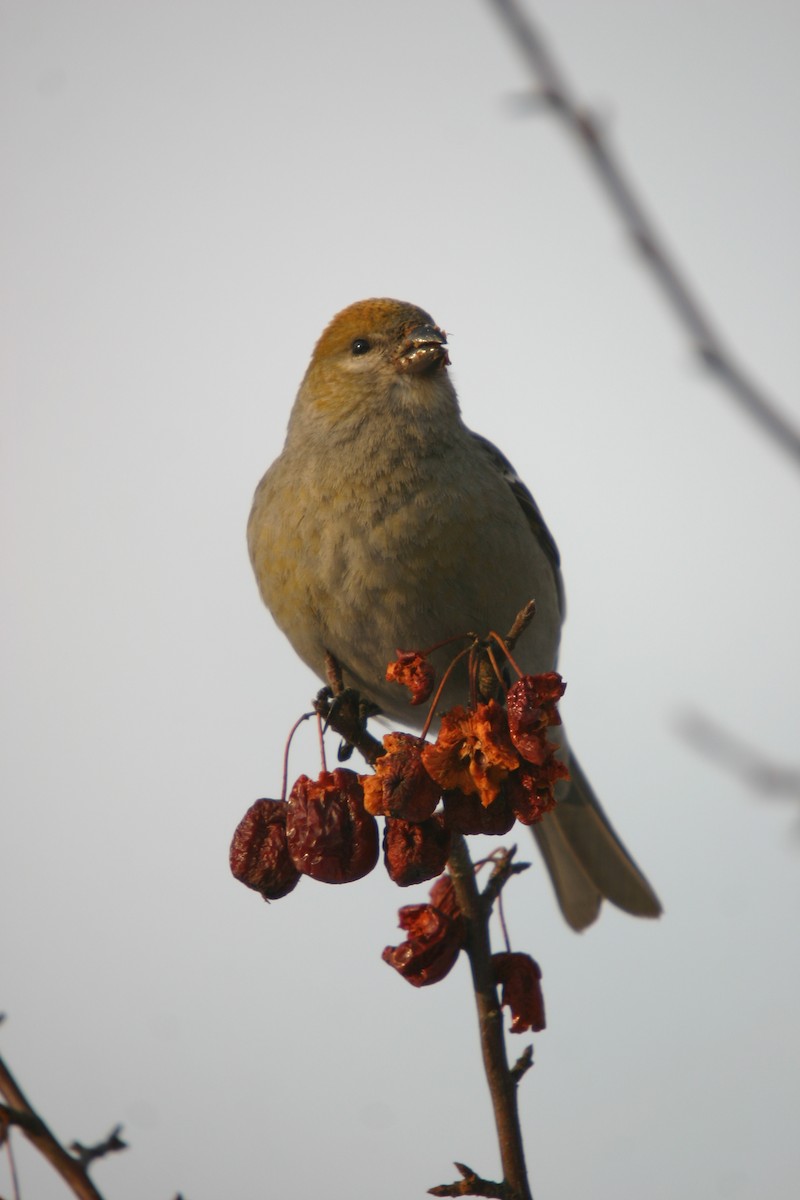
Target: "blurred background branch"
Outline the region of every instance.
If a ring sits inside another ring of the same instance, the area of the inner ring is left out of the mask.
[[[726,731],[706,715],[695,711],[690,711],[681,716],[677,723],[678,730],[687,742],[703,755],[740,779],[746,786],[764,796],[793,800],[800,803],[800,768],[777,764],[767,758],[758,750],[747,744],[739,737]]]
[[[738,364],[695,295],[683,272],[667,249],[597,118],[587,107],[581,104],[533,19],[516,0],[488,0],[522,54],[536,83],[535,100],[539,100],[558,116],[575,136],[595,171],[609,199],[690,340],[698,357],[761,429],[800,465],[800,433],[743,367]]]

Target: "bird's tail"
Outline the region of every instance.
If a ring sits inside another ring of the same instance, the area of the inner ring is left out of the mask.
[[[571,779],[568,790],[549,814],[532,829],[550,875],[562,913],[572,929],[581,930],[596,920],[603,899],[636,916],[653,918],[661,914],[661,905],[654,891],[615,833],[574,755],[570,751],[569,762]]]

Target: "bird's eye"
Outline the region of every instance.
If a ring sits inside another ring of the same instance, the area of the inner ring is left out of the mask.
[[[371,344],[367,339],[361,338],[356,338],[351,345],[351,351],[354,356],[359,356],[367,353],[371,348]]]

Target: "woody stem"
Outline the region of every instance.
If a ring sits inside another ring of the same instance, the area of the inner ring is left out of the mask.
[[[453,838],[448,865],[459,907],[467,923],[466,951],[470,964],[477,1010],[484,1067],[494,1112],[505,1185],[508,1190],[508,1200],[533,1200],[528,1181],[517,1101],[517,1083],[509,1068],[504,1037],[501,1008],[498,998],[492,963],[489,929],[490,908],[484,903],[477,885],[474,869],[464,837],[457,833]]]
[[[79,1200],[102,1200],[102,1196],[93,1185],[83,1164],[63,1147],[31,1105],[3,1060],[0,1057],[0,1096],[4,1097],[8,1104],[0,1104],[0,1112],[7,1124],[18,1126],[23,1134],[60,1175],[68,1187]]]

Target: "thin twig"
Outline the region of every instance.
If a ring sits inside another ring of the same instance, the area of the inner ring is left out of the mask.
[[[121,1137],[122,1125],[117,1124],[106,1138],[91,1146],[85,1146],[76,1140],[70,1144],[70,1149],[77,1157],[82,1166],[86,1169],[94,1161],[106,1156],[111,1153],[120,1151],[128,1148],[128,1144]]]
[[[493,1106],[504,1177],[505,1191],[494,1193],[510,1200],[532,1200],[527,1174],[518,1110],[516,1082],[509,1069],[503,1032],[502,1013],[496,990],[488,928],[489,911],[479,891],[472,862],[463,835],[455,834],[448,865],[459,907],[468,924],[466,951],[470,964],[478,1016],[484,1066]],[[459,1194],[488,1194],[463,1191]]]
[[[536,602],[532,599],[521,609],[514,621],[511,628],[503,640],[505,644],[505,648],[509,657],[517,641],[525,631],[535,615],[536,611]]]
[[[101,1194],[95,1187],[82,1164],[62,1146],[26,1098],[4,1061],[0,1057],[0,1092],[8,1102],[8,1106],[3,1106],[4,1114],[11,1124],[17,1125],[25,1136],[61,1176],[79,1200],[103,1200]]]
[[[634,243],[689,337],[698,356],[750,416],[787,452],[800,464],[800,433],[779,410],[757,382],[737,363],[692,290],[683,272],[670,254],[623,168],[618,154],[611,147],[598,121],[589,110],[578,102],[569,83],[537,26],[516,0],[489,0],[515,41],[536,81],[540,94],[551,110],[576,137]]]
[[[529,869],[530,864],[526,862],[517,863],[513,861],[516,854],[517,848],[515,844],[507,850],[503,848],[495,852],[491,859],[494,863],[492,873],[481,895],[481,899],[487,918],[491,915],[492,908],[496,899],[500,897],[502,890],[510,878]]]
[[[11,1180],[12,1194],[13,1200],[20,1200],[20,1191],[19,1180],[10,1129],[11,1122],[8,1108],[4,1105],[0,1105],[0,1147],[5,1146]]]
[[[452,1184],[440,1185],[429,1189],[429,1194],[438,1197],[455,1197],[468,1196],[489,1198],[489,1200],[512,1200],[509,1190],[505,1184],[482,1179],[470,1168],[464,1164],[457,1162],[453,1164],[463,1178]]]
[[[511,1074],[516,1085],[521,1079],[524,1075],[533,1065],[533,1045],[528,1045],[519,1057],[514,1065],[511,1069]]]

